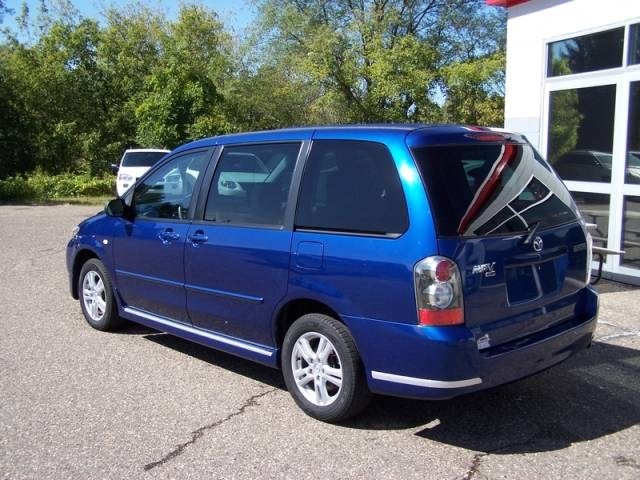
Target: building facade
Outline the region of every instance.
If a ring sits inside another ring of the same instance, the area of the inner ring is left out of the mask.
[[[604,266],[605,276],[640,284],[640,0],[487,0],[487,4],[508,8],[505,108],[505,128],[524,133],[554,166],[567,185],[587,222],[597,224],[592,230],[595,245],[626,252],[621,255],[607,255]]]

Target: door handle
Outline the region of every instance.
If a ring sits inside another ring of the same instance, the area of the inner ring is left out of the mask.
[[[197,246],[199,244],[204,243],[208,241],[208,237],[202,230],[198,230],[188,237],[188,240],[191,242],[193,246]]]
[[[180,234],[176,232],[174,232],[172,228],[167,228],[158,234],[158,238],[162,241],[163,244],[168,244],[172,242],[180,239]]]

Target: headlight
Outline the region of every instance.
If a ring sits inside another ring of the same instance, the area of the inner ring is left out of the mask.
[[[71,238],[75,238],[79,232],[79,226],[76,226],[72,229],[71,234]]]
[[[118,179],[122,181],[133,181],[133,177],[131,175],[127,174],[119,174]]]

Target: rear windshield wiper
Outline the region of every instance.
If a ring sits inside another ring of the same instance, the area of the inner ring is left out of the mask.
[[[542,222],[538,221],[529,226],[528,230],[528,234],[523,243],[525,245],[527,245],[531,243],[533,239],[536,234],[541,223]]]

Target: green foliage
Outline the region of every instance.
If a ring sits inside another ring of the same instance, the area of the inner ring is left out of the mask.
[[[550,99],[550,109],[551,113],[549,129],[549,143],[548,148],[549,154],[549,162],[554,163],[563,155],[575,149],[578,141],[578,132],[583,116],[580,112],[578,94],[576,90],[572,89],[552,92]],[[553,67],[553,71],[560,75],[571,73],[571,69],[566,58],[554,60]]]
[[[446,96],[444,107],[444,121],[476,125],[502,126],[503,121],[504,97],[499,87],[504,83],[504,72],[502,68],[505,62],[504,52],[498,52],[483,58],[457,62],[449,65],[442,69],[441,74],[444,80]]]
[[[113,176],[96,177],[88,174],[80,175],[67,174],[53,175],[48,175],[39,170],[30,175],[10,177],[0,181],[0,201],[43,201],[74,197],[84,197],[107,196],[113,195],[115,181]]]
[[[502,123],[505,19],[504,10],[487,8],[482,0],[255,0],[259,18],[247,41],[232,37],[214,11],[197,4],[181,3],[177,17],[171,20],[143,3],[107,7],[100,22],[80,15],[71,0],[41,0],[34,15],[25,1],[17,13],[6,8],[6,2],[0,1],[0,16],[15,15],[15,31],[3,29],[0,44],[0,173],[5,191],[38,197],[60,189],[76,193],[69,178],[100,178],[128,147],[174,147],[190,139],[236,131],[314,124],[361,122],[450,122],[498,125]],[[55,175],[55,184],[43,187],[50,175]],[[25,177],[35,170],[46,173]]]
[[[34,199],[36,198],[36,194],[33,188],[28,183],[26,178],[19,176],[14,177],[9,177],[3,180],[0,180],[0,201],[20,201]]]
[[[137,139],[140,144],[149,145],[175,146],[186,140],[227,132],[231,127],[221,113],[223,98],[217,89],[224,79],[224,73],[229,67],[229,50],[230,41],[215,13],[200,6],[182,6],[177,22],[170,25],[159,41],[165,56],[154,67],[144,82],[142,99],[135,109],[135,115],[138,125]]]
[[[332,101],[325,104],[318,95],[318,103],[336,110],[323,116],[337,116],[344,122],[366,122],[441,121],[466,122],[476,119],[502,123],[501,87],[504,68],[504,14],[487,9],[480,0],[419,0],[411,2],[396,0],[353,2],[349,0],[263,0],[258,2],[262,20],[260,38],[268,38],[258,45],[275,66],[282,64],[294,71],[295,77],[305,79],[310,88],[330,96]]]
[[[550,108],[551,114],[549,130],[549,160],[552,164],[563,155],[575,149],[578,141],[578,132],[581,121],[583,117],[579,110],[578,95],[576,90],[553,91],[551,95],[552,108]]]

